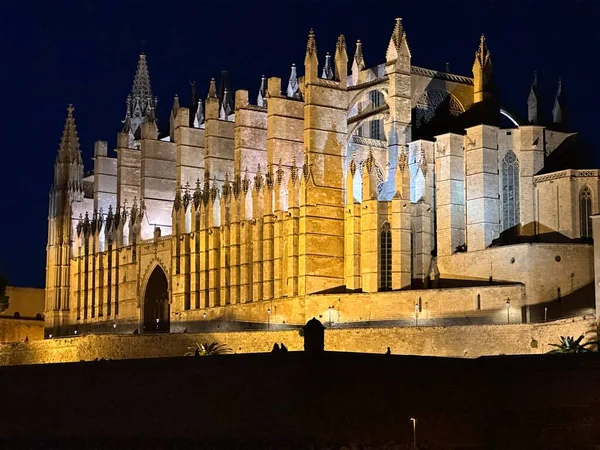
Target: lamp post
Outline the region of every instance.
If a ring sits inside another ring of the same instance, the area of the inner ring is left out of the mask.
[[[206,319],[207,315],[205,311],[203,314],[203,330],[205,334],[206,332]]]
[[[269,332],[270,329],[270,320],[271,310],[269,307],[267,310],[268,326],[267,328]]]
[[[411,416],[410,421],[412,422],[413,428],[413,446],[415,450],[417,449],[417,445],[416,430],[416,422],[417,422],[416,418],[412,418]]]
[[[506,303],[507,315],[507,324],[510,324],[510,299],[507,299]]]
[[[333,326],[332,325],[332,320],[331,316],[332,308],[334,307],[330,306],[328,307],[329,317],[329,327]]]
[[[547,320],[547,313],[548,309],[546,306],[544,309],[544,322],[548,321]]]
[[[156,329],[158,332],[159,328],[159,325],[160,319],[158,318],[156,318]]]

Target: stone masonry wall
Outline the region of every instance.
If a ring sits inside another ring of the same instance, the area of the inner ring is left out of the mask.
[[[384,353],[389,345],[393,354],[402,354],[447,357],[467,357],[472,358],[487,355],[512,354],[536,354],[545,353],[552,349],[548,344],[557,342],[561,336],[578,336],[585,333],[587,340],[596,340],[596,323],[594,317],[571,319],[536,325],[528,324],[439,327],[369,328],[339,329],[327,329],[325,333],[325,350],[372,353]],[[275,331],[234,332],[198,334],[191,333],[154,335],[85,335],[71,338],[53,339],[24,343],[0,344],[0,365],[11,365],[87,361],[97,358],[114,359],[126,359],[181,356],[195,343],[216,341],[226,344],[236,353],[254,353],[269,352],[275,342],[284,343],[290,351],[302,351],[304,341],[297,330]]]

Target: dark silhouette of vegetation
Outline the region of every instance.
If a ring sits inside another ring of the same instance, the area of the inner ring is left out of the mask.
[[[8,309],[9,305],[9,297],[10,296],[6,295],[6,290],[8,283],[7,279],[1,274],[0,275],[0,312],[2,312]]]
[[[599,345],[597,341],[591,341],[581,344],[581,342],[584,338],[584,335],[580,335],[576,340],[572,335],[567,337],[561,336],[559,344],[548,344],[551,346],[557,348],[548,353],[584,353],[593,352],[593,350],[587,347]]]
[[[220,344],[217,342],[213,342],[209,344],[205,343],[195,344],[194,346],[188,347],[188,351],[184,356],[203,356],[218,355],[223,354],[232,353],[232,349],[228,347],[224,344]]]

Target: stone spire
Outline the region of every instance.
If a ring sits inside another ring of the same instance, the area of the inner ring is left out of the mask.
[[[287,96],[291,98],[299,98],[300,96],[299,85],[297,76],[297,72],[296,65],[292,64],[291,68],[291,72],[288,84],[287,91]]]
[[[139,57],[136,73],[134,79],[131,93],[127,101],[127,107],[125,119],[123,120],[124,126],[123,131],[132,133],[135,139],[139,139],[141,134],[141,123],[155,120],[156,99],[152,93],[148,68],[146,58],[146,56],[143,52]]]
[[[223,98],[221,104],[219,115],[219,119],[222,120],[228,120],[229,116],[230,115],[232,110],[231,103],[231,96],[227,88],[226,87],[223,93]]]
[[[306,50],[304,63],[305,67],[305,78],[307,82],[315,81],[318,77],[318,63],[316,43],[315,35],[314,30],[310,29]]]
[[[74,108],[70,103],[67,109],[67,116],[56,160],[57,163],[73,163],[82,164],[81,152],[80,150],[79,141],[73,114]]]
[[[216,82],[214,78],[211,78],[209,88],[208,94],[208,98],[217,98]]]
[[[326,79],[332,80],[334,76],[333,69],[331,61],[331,56],[329,52],[327,52],[326,55],[322,73],[321,78]]]
[[[531,85],[530,92],[528,96],[527,104],[528,110],[528,120],[530,124],[539,125],[540,123],[540,117],[539,115],[541,110],[540,105],[540,92],[539,88],[537,71],[535,71],[533,80]]]
[[[265,75],[262,75],[261,80],[260,86],[257,99],[257,105],[261,107],[265,107],[266,106],[267,84]]]
[[[346,41],[344,35],[339,35],[338,39],[336,43],[336,49],[334,57],[335,63],[335,74],[337,77],[336,79],[342,83],[342,85],[346,85],[347,80],[348,66],[348,59]],[[332,78],[334,78],[334,75],[332,71]]]
[[[491,96],[492,74],[492,66],[490,52],[484,35],[482,33],[480,40],[479,46],[476,52],[472,71],[474,76],[474,102],[479,102]]]
[[[563,91],[562,80],[559,77],[557,91],[555,97],[554,104],[552,110],[552,119],[553,123],[557,128],[562,129],[566,129],[568,124],[567,123],[566,108],[564,95]]]
[[[396,18],[395,26],[389,41],[388,48],[386,54],[386,59],[388,62],[397,60],[401,56],[410,58],[411,56],[406,37],[406,34],[403,28],[401,18]]]
[[[202,101],[198,101],[197,104],[197,109],[194,115],[193,122],[193,127],[196,128],[200,128],[200,125],[203,123],[204,119]]]
[[[353,60],[352,69],[353,75],[355,72],[357,73],[365,68],[365,65],[361,40],[357,40],[355,54]]]

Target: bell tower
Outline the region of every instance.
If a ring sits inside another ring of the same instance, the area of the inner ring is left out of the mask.
[[[73,228],[73,202],[81,202],[83,198],[83,164],[75,122],[73,115],[74,108],[69,104],[67,117],[54,167],[54,178],[49,197],[48,233],[46,271],[45,308],[46,324],[49,333],[63,325],[68,319],[69,308],[70,268],[70,260],[72,256]]]

